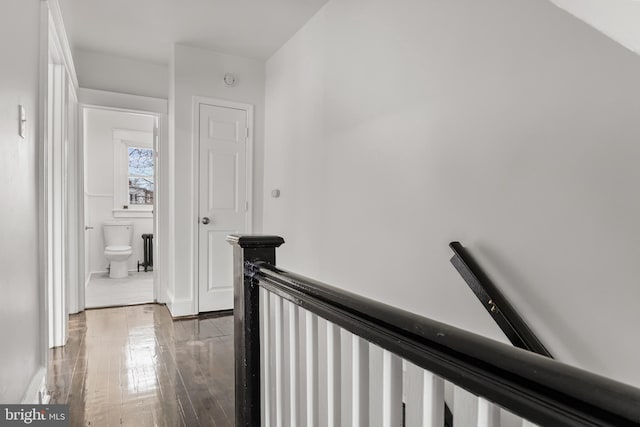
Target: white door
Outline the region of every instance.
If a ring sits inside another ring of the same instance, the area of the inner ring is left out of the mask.
[[[232,309],[233,302],[232,247],[226,241],[226,235],[246,232],[248,213],[247,192],[247,158],[248,122],[246,110],[204,104],[200,104],[199,111],[199,237],[199,312]]]

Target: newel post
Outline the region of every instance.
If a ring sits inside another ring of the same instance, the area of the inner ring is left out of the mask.
[[[261,425],[260,364],[260,336],[259,289],[257,283],[257,279],[245,274],[245,262],[263,261],[275,266],[276,256],[276,248],[284,244],[284,239],[278,236],[240,235],[229,235],[226,240],[233,246],[234,290],[234,347],[235,369],[235,426],[253,427]]]

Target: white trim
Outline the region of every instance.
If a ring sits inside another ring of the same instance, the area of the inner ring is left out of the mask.
[[[91,277],[94,272],[89,272],[88,276],[87,274],[87,279],[85,281],[84,285],[85,289],[87,288],[91,279]]]
[[[85,157],[84,136],[84,110],[78,99],[77,108],[77,132],[78,156],[76,159],[75,171],[78,177],[78,187],[79,197],[77,201],[77,210],[78,226],[79,232],[77,237],[78,253],[78,278],[77,282],[78,290],[76,294],[78,299],[77,303],[78,311],[84,311],[85,307],[85,291],[90,277],[90,273],[87,274],[86,255],[87,248],[86,245],[86,219],[85,202],[90,197],[103,197],[106,195],[91,195],[85,193],[85,169],[84,161]],[[112,195],[107,196],[112,198]]]
[[[25,405],[30,404],[38,404],[43,403],[46,393],[46,375],[47,371],[45,367],[40,367],[36,372],[32,378],[20,402],[20,403]]]
[[[174,294],[172,290],[168,288],[166,294],[167,298],[165,304],[167,308],[172,316],[173,318],[173,306]]]
[[[167,292],[167,300],[166,305],[170,313],[173,318],[193,315],[193,300],[189,298],[184,298],[176,300],[172,292],[169,289]]]
[[[245,226],[247,235],[253,232],[253,170],[254,120],[254,108],[252,104],[207,97],[192,96],[192,146],[193,150],[192,163],[192,185],[193,213],[192,218],[193,252],[194,256],[193,263],[193,277],[192,284],[193,306],[195,314],[199,313],[199,238],[198,227],[199,205],[199,182],[200,178],[199,157],[200,153],[199,124],[200,116],[199,111],[202,104],[242,110],[246,112],[248,133],[247,138],[245,171],[246,175],[246,198],[250,206],[245,212]]]
[[[92,275],[97,274],[106,274],[110,272],[107,270],[94,270],[96,271],[91,271],[89,275],[89,279],[87,280],[86,285],[88,286],[89,283]],[[135,268],[126,270],[130,273],[144,273],[144,271],[138,271],[137,268]],[[146,273],[150,273],[153,271],[149,271]],[[141,268],[143,268],[142,265]]]
[[[133,217],[137,217],[133,212],[149,213],[140,217],[152,217],[153,206],[128,205],[128,148],[135,147],[139,147],[152,150],[154,165],[154,171],[157,166],[157,158],[153,144],[153,132],[149,132],[123,129],[113,129],[112,133],[113,147],[113,187],[114,191],[113,200],[113,216],[126,216],[122,214],[132,212]],[[130,207],[126,209],[122,207],[125,205]],[[154,185],[154,193],[157,186],[158,185]]]
[[[174,279],[173,275],[175,259],[174,254],[174,241],[172,237],[174,207],[171,201],[173,197],[173,178],[169,178],[172,170],[173,158],[172,144],[170,140],[168,131],[169,121],[167,115],[156,116],[154,143],[157,155],[156,160],[155,177],[157,184],[155,203],[155,209],[153,218],[154,234],[153,245],[155,264],[159,267],[153,269],[154,283],[156,290],[156,302],[164,304],[167,300],[167,290],[170,286],[174,286]]]
[[[166,128],[168,124],[167,109],[167,100],[119,93],[80,88],[78,92],[80,117],[80,144],[84,151],[84,110],[89,109],[95,109],[149,115],[157,119],[159,130],[159,147],[167,148],[164,150],[158,149],[155,167],[155,172],[165,176],[169,176],[169,170],[163,170],[163,163],[160,159],[170,155],[168,151],[169,143]],[[161,303],[167,302],[168,290],[173,284],[173,277],[169,274],[174,270],[173,266],[174,260],[172,256],[167,256],[167,266],[159,262],[153,268],[154,284],[154,301]],[[171,182],[166,179],[161,182],[165,185],[156,185],[157,198],[152,213],[154,221],[157,221],[159,215],[153,215],[156,213],[168,218],[172,218],[171,211],[172,207],[167,203],[162,206],[168,212],[159,212],[157,200],[170,200],[170,190]],[[154,238],[154,257],[159,261],[164,258],[163,250],[169,252],[172,248],[170,233],[170,229],[159,228],[157,234]],[[90,267],[84,265],[84,233],[80,237],[83,249],[81,256],[83,269]],[[114,197],[114,194],[87,194],[88,197]],[[77,167],[82,168],[85,156],[81,155]],[[80,293],[82,306],[84,309],[84,287]],[[88,276],[85,287],[88,285],[92,272]],[[85,208],[83,198],[81,209]],[[84,228],[84,215],[81,219]],[[163,223],[167,223],[167,219],[163,219]],[[160,241],[162,246],[157,246]],[[167,166],[171,167],[171,161]]]
[[[79,86],[69,42],[67,36],[60,7],[58,0],[48,0],[50,17],[55,33],[57,36],[57,42],[60,47],[63,62],[75,89],[78,89]]]
[[[128,208],[130,209],[112,209],[112,216],[115,218],[153,218],[153,211],[150,209],[142,210],[144,209],[134,209]]]
[[[213,98],[198,96],[192,96],[193,104],[203,104],[243,110],[247,111],[251,110],[251,114],[253,114],[253,104],[234,101],[218,98]]]
[[[91,107],[103,109],[112,109],[120,111],[139,112],[144,114],[165,115],[168,113],[168,103],[166,99],[141,96],[107,91],[83,88],[78,88],[78,95],[79,101],[86,107]]]
[[[140,131],[136,130],[122,129],[113,129],[113,139],[122,141],[131,142],[138,144],[143,144],[147,148],[153,148],[153,132]]]
[[[69,44],[57,0],[41,1],[40,26],[39,113],[41,113],[39,127],[39,199],[40,207],[39,228],[40,256],[39,265],[44,291],[40,301],[43,318],[41,326],[43,348],[41,357],[43,365],[47,367],[48,347],[66,343],[68,307],[66,299],[67,287],[66,283],[78,283],[77,280],[67,280],[68,277],[73,278],[78,272],[71,263],[72,270],[67,269],[66,250],[75,250],[77,242],[69,240],[66,230],[68,218],[67,157],[67,140],[65,132],[69,132],[69,125],[77,123],[69,116],[75,113],[69,104],[77,102],[77,81]],[[50,96],[55,91],[56,108],[49,112]],[[57,84],[50,88],[50,66]],[[49,130],[50,114],[56,124]],[[75,192],[72,188],[71,204],[75,202]],[[62,191],[54,198],[53,191]],[[60,189],[54,190],[54,185]]]
[[[58,33],[50,8],[46,7],[46,19],[47,49],[45,66],[47,83],[44,100],[46,113],[44,117],[46,132],[46,136],[43,140],[44,150],[44,184],[45,198],[44,213],[46,217],[46,227],[42,230],[46,235],[46,275],[45,288],[47,293],[48,315],[48,347],[55,347],[65,345],[67,337],[67,327],[68,307],[66,295],[67,291],[66,250],[67,233],[65,229],[67,220],[66,157],[66,133],[69,122],[67,104],[69,69],[64,57],[64,49],[63,45],[64,33]]]
[[[49,46],[48,39],[49,9],[47,3],[41,2],[40,25],[39,90],[39,99],[38,148],[37,152],[38,158],[38,199],[39,209],[38,223],[39,229],[38,234],[39,248],[38,252],[39,276],[40,282],[44,291],[40,292],[39,307],[42,314],[40,322],[40,343],[41,349],[40,362],[43,367],[48,366],[48,328],[49,321],[48,294],[48,236],[47,232],[48,222],[46,212],[48,202],[47,189],[48,185],[47,158],[48,154],[46,142],[48,138],[48,66]]]
[[[66,176],[65,184],[66,194],[65,236],[66,254],[66,291],[68,295],[67,301],[69,314],[82,311],[79,302],[80,298],[78,294],[82,278],[80,266],[80,255],[79,235],[83,235],[84,231],[79,220],[79,200],[83,197],[82,190],[81,176],[74,166],[77,162],[80,152],[78,118],[79,113],[77,95],[72,85],[67,84],[67,101],[66,108],[67,114],[65,166]]]
[[[49,218],[48,231],[50,239],[48,243],[49,261],[49,290],[50,302],[49,347],[65,346],[67,337],[67,320],[68,308],[66,302],[66,280],[64,243],[66,236],[64,223],[66,215],[66,195],[64,189],[65,172],[64,167],[64,134],[65,124],[64,103],[65,72],[62,64],[52,64],[53,88],[52,92],[53,111],[50,115],[52,133],[46,142],[49,153],[48,164],[48,177],[49,183],[47,190],[50,196],[47,211]]]

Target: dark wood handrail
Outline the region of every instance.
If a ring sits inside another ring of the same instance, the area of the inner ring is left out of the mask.
[[[229,240],[234,246],[235,278],[235,302],[236,351],[246,351],[239,348],[251,334],[252,351],[259,350],[259,330],[257,316],[257,289],[262,287],[411,362],[534,423],[547,426],[640,426],[640,389],[558,362],[546,357],[423,317],[279,268],[275,267],[275,245],[265,261],[256,255],[256,248],[264,250],[264,238],[247,236],[230,236]],[[255,402],[246,402],[248,392],[236,382],[236,415],[239,425],[252,425],[249,420],[259,419],[259,402],[257,415]],[[258,380],[249,385],[255,397],[255,387],[259,387],[259,359],[249,360],[247,354],[236,355],[236,378]],[[248,311],[246,302],[241,308],[237,303],[254,298]],[[279,246],[284,241],[268,237]]]
[[[455,254],[450,261],[482,304],[510,341],[515,346],[550,358],[554,358],[527,324],[467,250],[460,242],[452,242],[448,244]]]

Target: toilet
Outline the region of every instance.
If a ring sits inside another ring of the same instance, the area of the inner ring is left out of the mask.
[[[104,255],[110,264],[110,269],[109,278],[125,278],[128,276],[127,259],[131,256],[133,251],[131,246],[133,230],[133,223],[122,221],[108,221],[103,223],[103,233],[105,245]]]

